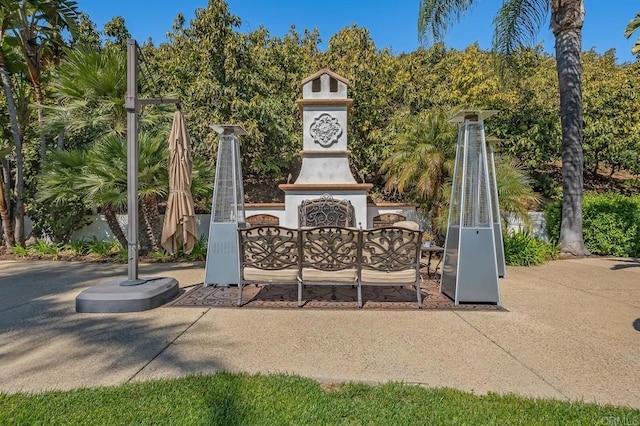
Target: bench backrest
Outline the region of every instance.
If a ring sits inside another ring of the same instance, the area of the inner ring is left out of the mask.
[[[332,227],[316,227],[301,230],[301,258],[302,268],[311,268],[326,271],[335,271],[347,269],[356,269],[358,265],[359,247],[359,230],[354,228]]]
[[[299,230],[273,225],[263,225],[239,230],[240,254],[242,267],[252,267],[260,269],[275,270],[293,268],[299,268],[300,245]]]
[[[361,268],[378,271],[391,272],[418,268],[420,256],[421,232],[399,227],[385,227],[383,228],[371,229],[362,231],[360,247],[361,253]]]
[[[335,271],[358,268],[384,272],[399,271],[418,268],[420,258],[421,232],[399,227],[387,227],[367,230],[339,227],[319,227],[299,229],[292,229],[275,225],[265,225],[238,230],[242,267],[251,267],[266,270],[275,270],[293,268],[311,268],[324,271]]]

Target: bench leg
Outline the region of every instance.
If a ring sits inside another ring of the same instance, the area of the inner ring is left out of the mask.
[[[416,282],[417,299],[418,307],[420,310],[423,306],[422,301],[422,297],[420,289],[422,287],[420,286],[421,282],[419,280],[417,284]]]
[[[358,307],[361,308],[363,307],[362,297],[361,284],[359,281],[357,284],[357,291],[358,303]]]
[[[298,285],[298,307],[302,307],[302,296],[303,286],[302,282],[299,282]]]
[[[242,293],[243,285],[241,281],[238,285],[238,296],[237,305],[238,307],[242,306]]]

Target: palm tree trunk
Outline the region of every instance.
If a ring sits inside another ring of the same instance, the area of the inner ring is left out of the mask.
[[[1,215],[4,238],[4,243],[7,248],[15,246],[14,228],[12,215],[11,214],[11,178],[9,162],[6,158],[0,159],[2,172],[2,176],[0,179],[2,182],[2,186],[0,189],[2,192],[2,197],[5,203],[6,209],[6,215]]]
[[[43,128],[44,122],[44,117],[42,108],[38,106],[37,114],[39,127],[38,132],[39,130],[39,147],[40,166],[41,168],[46,159],[46,139]],[[37,102],[41,105],[41,101]]]
[[[141,206],[142,208],[142,216],[144,223],[144,229],[149,241],[151,250],[156,251],[160,249],[161,227],[159,211],[156,197],[152,196],[142,198]]]
[[[41,165],[44,164],[46,153],[46,140],[43,128],[44,116],[42,106],[44,103],[44,96],[42,86],[38,50],[38,46],[35,44],[27,44],[23,48],[29,77],[33,86],[36,102],[38,105],[37,110],[39,138],[39,156],[41,163]]]
[[[116,238],[123,248],[128,248],[128,242],[127,238],[124,233],[120,224],[117,219],[117,215],[115,211],[112,207],[108,206],[103,206],[102,210],[109,227]]]
[[[582,80],[581,48],[582,44],[581,33],[584,17],[583,0],[552,0],[551,26],[555,37],[556,58],[560,92],[560,107],[562,131],[562,175],[563,195],[562,218],[560,234],[561,252],[565,255],[583,256],[590,254],[584,245],[583,232],[582,194],[583,190],[583,171],[584,165],[582,143],[583,139]]]
[[[4,243],[7,248],[11,248],[15,245],[15,241],[13,237],[11,219],[10,213],[8,207],[8,203],[5,197],[5,193],[4,189],[5,185],[4,180],[0,172],[0,217],[2,222],[3,236]]]
[[[22,138],[22,133],[19,126],[10,75],[7,69],[5,57],[0,50],[0,76],[5,94],[10,121],[11,129],[13,135],[16,153],[16,176],[15,189],[16,203],[14,235],[17,243],[24,246],[25,237],[24,234],[24,207],[23,198],[24,188],[23,165]]]

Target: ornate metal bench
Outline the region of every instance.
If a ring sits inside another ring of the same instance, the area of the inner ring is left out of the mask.
[[[302,294],[304,285],[348,285],[357,287],[358,307],[363,306],[362,285],[385,286],[413,285],[416,289],[418,307],[422,307],[419,269],[421,232],[397,227],[388,227],[368,230],[340,227],[317,227],[298,230],[275,226],[258,226],[258,227],[239,230],[241,265],[241,280],[239,286],[238,305],[242,305],[242,287],[249,283],[283,283],[298,285],[298,305],[302,306]]]

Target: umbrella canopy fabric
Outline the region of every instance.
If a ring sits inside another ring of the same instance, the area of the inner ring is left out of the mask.
[[[169,138],[169,193],[161,241],[161,245],[171,254],[175,253],[182,246],[186,254],[191,252],[198,238],[196,227],[194,205],[191,191],[192,161],[190,140],[183,115],[180,111],[176,111],[173,120],[172,128]]]

